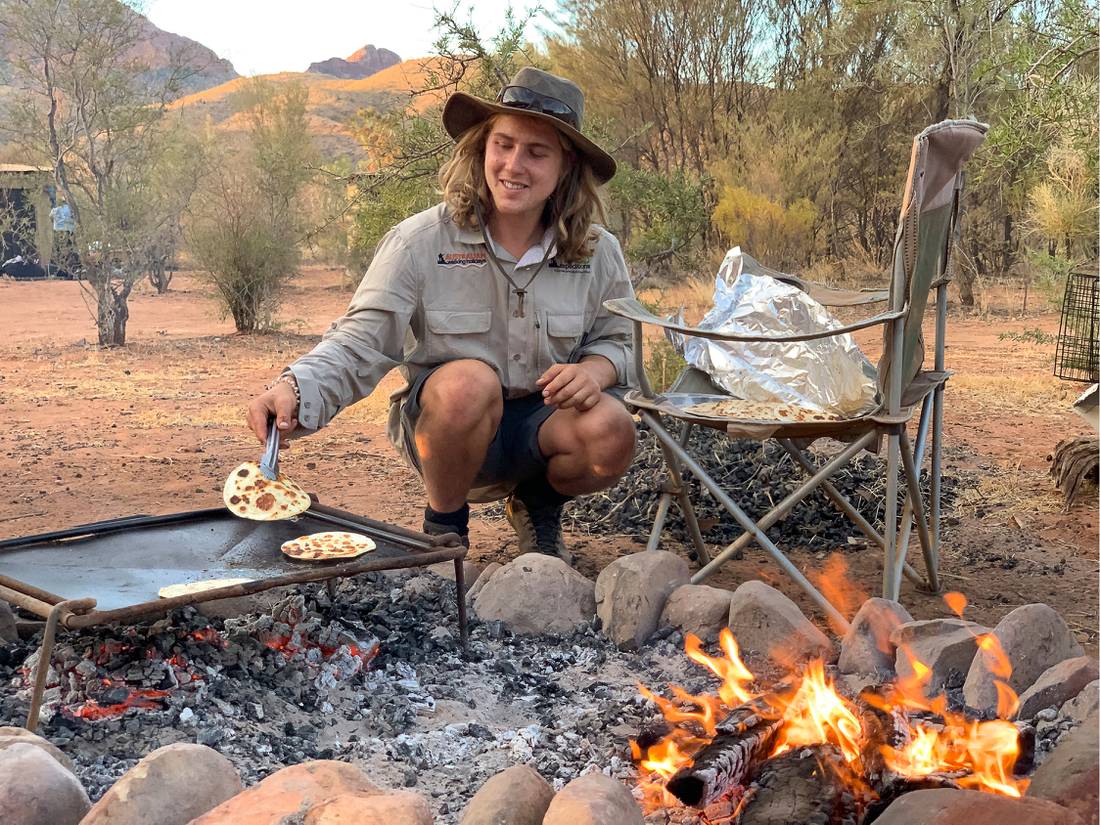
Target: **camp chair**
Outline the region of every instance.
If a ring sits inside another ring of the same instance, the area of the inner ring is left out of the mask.
[[[660,442],[669,477],[661,495],[647,549],[657,548],[673,498],[678,502],[702,568],[691,578],[694,584],[705,579],[754,540],[811,596],[839,629],[848,627],[845,618],[764,533],[818,487],[884,554],[882,595],[897,601],[903,574],[933,592],[939,591],[941,449],[944,386],[950,374],[944,369],[947,293],[959,229],[959,209],[963,183],[962,167],[981,143],[988,127],[977,122],[954,120],[928,127],[915,138],[894,247],[891,282],[888,289],[851,291],[828,288],[756,265],[756,274],[769,274],[798,286],[823,305],[855,307],[888,301],[887,311],[831,330],[789,335],[726,334],[656,317],[633,298],[606,301],[607,310],[633,321],[634,355],[640,390],[629,391],[624,400]],[[689,367],[665,394],[655,394],[644,372],[643,324],[688,335],[723,341],[798,342],[840,335],[880,324],[884,326],[884,349],[878,368],[879,406],[868,414],[841,421],[795,423],[752,421],[702,414],[689,409],[701,403],[729,398],[704,372]],[[775,439],[809,478],[755,523],[687,451],[689,435],[695,426],[709,427],[735,438]],[[887,444],[884,530],[881,535],[828,480],[865,448],[879,450],[884,438]],[[743,534],[711,559],[681,475],[688,469],[744,530]],[[931,289],[936,290],[934,369],[923,370],[924,346],[921,326]],[[801,450],[824,436],[846,443],[842,450],[817,469]],[[931,424],[931,472],[929,502],[923,501],[917,479],[925,454]],[[905,561],[914,525],[923,555],[925,577]],[[899,461],[909,492],[898,520]],[[906,426],[919,406],[920,412],[915,442],[911,445]],[[682,422],[678,438],[673,436],[663,422],[667,418]]]

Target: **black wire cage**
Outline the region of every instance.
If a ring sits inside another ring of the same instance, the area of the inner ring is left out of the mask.
[[[1076,271],[1069,274],[1061,312],[1060,328],[1057,340],[1054,375],[1061,379],[1094,383],[1100,381],[1100,340],[1100,279],[1096,273]]]

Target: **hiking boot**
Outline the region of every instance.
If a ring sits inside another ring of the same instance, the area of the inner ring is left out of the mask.
[[[525,553],[537,552],[558,557],[571,566],[574,558],[564,544],[561,525],[562,504],[550,504],[534,507],[530,507],[514,494],[508,497],[505,506],[505,516],[517,534],[520,552]]]

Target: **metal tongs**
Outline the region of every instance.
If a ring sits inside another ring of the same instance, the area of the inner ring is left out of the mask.
[[[275,417],[271,417],[269,421],[268,436],[265,450],[260,460],[260,471],[268,480],[275,480],[278,475],[278,470],[280,438]]]

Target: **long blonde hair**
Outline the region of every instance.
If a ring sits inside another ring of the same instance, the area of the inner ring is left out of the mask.
[[[593,229],[593,223],[606,223],[605,210],[597,180],[589,163],[577,154],[570,141],[556,129],[566,156],[562,178],[543,209],[543,225],[553,226],[557,248],[556,259],[563,263],[576,263],[590,257],[593,253],[596,234]],[[484,174],[485,147],[493,124],[499,115],[495,114],[464,132],[457,141],[452,157],[440,169],[439,178],[444,200],[456,224],[467,230],[479,229],[477,211],[478,205],[486,219],[492,214],[493,202]]]

